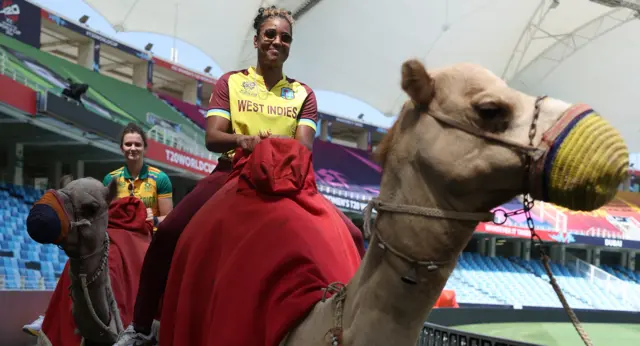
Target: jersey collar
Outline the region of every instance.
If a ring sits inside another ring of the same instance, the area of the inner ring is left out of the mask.
[[[145,163],[143,163],[138,178],[141,179],[146,179],[148,176],[148,165]],[[123,174],[125,179],[133,179],[126,165],[124,165],[124,167]]]
[[[255,67],[251,66],[248,70],[248,76],[252,78],[255,78],[256,81],[261,83],[263,86],[267,86],[266,85],[264,81],[263,76],[257,74]],[[282,79],[275,84],[274,87],[284,82],[286,82],[286,76],[283,72],[282,77]]]

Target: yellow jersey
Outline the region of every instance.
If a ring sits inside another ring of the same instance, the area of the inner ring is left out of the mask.
[[[159,215],[158,199],[172,198],[172,184],[167,174],[155,167],[143,164],[138,177],[134,179],[129,172],[126,166],[121,167],[111,172],[104,177],[103,183],[106,187],[111,181],[115,179],[117,183],[117,198],[130,197],[132,193],[136,197],[142,200],[146,207],[152,209],[154,217]]]
[[[287,136],[294,138],[298,126],[309,126],[316,132],[317,112],[317,104],[314,92],[307,85],[283,75],[282,79],[270,90],[267,90],[263,77],[257,74],[254,67],[245,70],[235,71],[224,74],[217,82],[211,98],[207,117],[214,116],[220,116],[231,121],[233,133],[245,135],[256,136],[263,132],[269,132],[274,135]],[[231,156],[233,151],[225,154]]]

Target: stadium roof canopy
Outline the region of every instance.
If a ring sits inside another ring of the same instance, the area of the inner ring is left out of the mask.
[[[135,0],[84,0],[111,22],[116,30],[151,32],[177,37],[203,50],[225,71],[246,67],[255,63],[252,21],[260,5],[273,4],[293,10],[296,20],[291,55],[286,65],[286,74],[305,82],[313,88],[338,92],[360,100],[388,115],[396,115],[405,98],[399,86],[400,66],[404,60],[416,56],[432,67],[461,62],[475,62],[483,65],[509,81],[515,87],[534,94],[547,94],[572,102],[587,102],[608,118],[622,131],[632,150],[640,151],[639,121],[633,108],[640,97],[640,90],[635,83],[640,73],[637,63],[640,59],[640,22],[634,16],[640,6],[640,0],[454,0],[428,1],[404,0],[387,1],[375,0]],[[627,8],[606,6],[593,1],[626,4]]]

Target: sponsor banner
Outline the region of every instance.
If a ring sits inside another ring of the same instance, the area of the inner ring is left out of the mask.
[[[37,99],[37,94],[34,90],[19,83],[4,75],[0,75],[0,102],[5,103],[30,115],[36,115]]]
[[[137,49],[109,38],[101,34],[94,32],[86,27],[71,22],[55,14],[49,12],[41,8],[41,17],[61,27],[63,27],[92,39],[103,44],[117,49],[128,54],[135,56],[143,60],[150,60],[150,55],[146,52]]]
[[[209,175],[213,170],[218,162],[195,156],[152,140],[148,140],[148,148],[145,156],[151,159],[176,167],[187,170],[202,176]]]
[[[315,140],[313,148],[313,164],[317,183],[330,189],[328,193],[332,195],[358,201],[367,200],[379,194],[381,175],[381,168],[376,164],[369,160],[370,153],[363,150],[345,147],[320,140]]]
[[[525,228],[503,225],[498,225],[491,223],[483,223],[478,224],[475,231],[478,232],[510,237],[516,238],[529,239],[531,238],[531,233],[529,229]],[[571,238],[570,236],[565,242],[562,237],[558,232],[552,231],[536,231],[536,232],[543,241],[552,242],[558,242],[569,243]]]
[[[0,33],[2,33],[34,47],[40,48],[40,36],[41,24],[40,9],[36,6],[23,0],[1,0],[0,11]]]
[[[154,63],[158,66],[175,72],[205,83],[208,83],[215,86],[216,81],[214,78],[205,76],[195,72],[183,67],[179,66],[167,61],[160,59],[154,56],[152,59]]]
[[[320,186],[318,186],[320,192],[332,203],[339,208],[354,212],[361,213],[367,205],[368,201],[356,200],[351,199],[343,196],[339,196],[329,193],[327,188]]]
[[[94,39],[94,43],[93,66],[93,71],[99,73],[100,71],[100,55],[101,45],[99,41],[95,40]]]
[[[640,241],[620,239],[608,238],[586,236],[578,235],[574,235],[576,242],[579,243],[602,247],[610,248],[631,249],[640,250]]]

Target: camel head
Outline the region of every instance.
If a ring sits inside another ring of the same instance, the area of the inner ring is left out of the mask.
[[[511,88],[501,79],[483,67],[472,64],[459,64],[428,72],[418,60],[409,60],[403,64],[401,86],[410,98],[404,105],[397,121],[378,147],[377,155],[384,168],[383,182],[397,187],[388,189],[380,196],[382,200],[403,200],[411,204],[419,203],[424,183],[428,182],[431,193],[439,196],[432,202],[444,209],[473,212],[485,212],[517,195],[529,192],[534,199],[550,202],[574,210],[592,210],[601,207],[613,198],[618,187],[627,177],[629,155],[627,147],[620,135],[609,123],[586,105],[574,105],[548,97],[542,98],[531,96]],[[409,182],[415,186],[399,187]]]
[[[108,222],[108,206],[117,194],[117,184],[113,181],[107,188],[99,181],[93,178],[83,178],[75,180],[70,176],[66,176],[61,179],[60,189],[47,191],[40,200],[36,202],[31,210],[27,219],[27,230],[32,239],[43,244],[55,244],[61,246],[70,257],[75,258],[91,255],[104,241]]]

